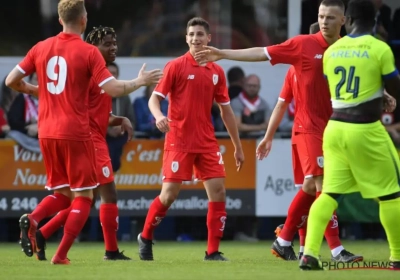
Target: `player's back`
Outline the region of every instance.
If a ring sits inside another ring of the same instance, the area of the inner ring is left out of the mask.
[[[347,36],[338,41],[327,50],[324,57],[324,73],[328,80],[333,109],[337,109],[354,107],[383,96],[383,78],[387,75],[392,74],[394,67],[394,61],[390,61],[391,51],[388,45],[370,35],[361,35],[363,36],[353,37]]]
[[[39,138],[48,138],[78,140],[90,140],[89,117],[88,103],[90,79],[94,74],[99,81],[98,73],[92,69],[97,57],[95,51],[99,51],[93,46],[84,42],[79,35],[63,33],[62,32],[58,35],[50,38],[37,44],[30,52],[27,57],[34,59],[34,63],[38,77],[40,106],[39,107]],[[100,79],[105,78],[104,70]]]

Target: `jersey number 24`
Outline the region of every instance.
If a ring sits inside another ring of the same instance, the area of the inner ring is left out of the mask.
[[[56,95],[60,94],[64,91],[66,82],[67,74],[67,64],[65,59],[61,56],[53,56],[48,62],[46,67],[46,71],[48,79],[52,81],[47,83],[47,90],[52,94],[56,94]],[[56,66],[58,66],[58,73],[56,73]]]
[[[346,93],[351,93],[353,94],[353,98],[357,98],[358,97],[359,89],[360,79],[358,76],[354,76],[355,71],[355,67],[351,65],[347,72],[346,68],[342,67],[343,66],[339,66],[334,69],[334,73],[337,75],[341,75],[341,78],[339,82],[336,86],[336,90],[335,91],[337,100],[343,100],[346,98],[341,97],[342,89],[345,84],[346,86]]]

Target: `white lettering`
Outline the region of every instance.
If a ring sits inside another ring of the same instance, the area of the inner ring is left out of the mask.
[[[174,203],[171,205],[170,209],[181,210],[206,210],[208,207],[208,199],[199,198],[198,196],[193,196],[185,199],[176,199]],[[142,197],[135,199],[119,199],[117,202],[118,209],[123,210],[147,210],[154,199],[147,199],[142,196]],[[238,210],[242,209],[243,204],[241,198],[232,198],[227,195],[226,202],[226,210]],[[95,208],[99,209],[101,204],[101,200],[97,200],[95,204]]]
[[[18,168],[16,172],[16,175],[13,184],[14,186],[21,185],[43,185],[43,187],[46,183],[47,179],[46,175],[40,174],[39,175],[35,174],[31,174],[31,169],[28,168],[24,170]]]
[[[41,153],[37,153],[31,152],[22,148],[21,148],[17,145],[15,145],[14,148],[14,161],[17,162],[21,160],[21,161],[26,162],[41,162],[43,159],[43,157]]]

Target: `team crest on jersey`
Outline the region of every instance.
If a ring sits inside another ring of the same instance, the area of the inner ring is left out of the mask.
[[[320,168],[323,168],[324,164],[324,160],[323,156],[319,156],[321,157],[317,157],[317,163]]]
[[[106,166],[102,168],[103,175],[107,178],[110,176],[110,171],[108,167]]]
[[[213,74],[213,83],[215,86],[218,82],[219,77],[218,76],[217,74]]]
[[[178,171],[179,167],[179,162],[175,161],[173,161],[171,165],[171,168],[172,172],[176,173]]]

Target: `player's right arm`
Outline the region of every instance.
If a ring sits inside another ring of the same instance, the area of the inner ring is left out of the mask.
[[[145,71],[146,64],[144,64],[140,70],[137,78],[132,80],[116,80],[109,71],[105,65],[104,59],[97,47],[91,46],[90,53],[88,59],[88,66],[90,70],[92,77],[98,86],[102,88],[106,93],[112,97],[119,97],[127,95],[141,87],[147,85],[152,85],[158,83],[162,76],[162,70],[157,69],[150,71]]]
[[[168,132],[170,130],[169,123],[171,120],[166,117],[163,113],[161,109],[161,101],[166,98],[171,91],[175,82],[176,67],[174,61],[167,63],[164,69],[164,75],[160,82],[156,87],[153,92],[149,100],[148,105],[151,112],[156,121],[156,125],[159,130],[164,133]]]
[[[389,47],[385,44],[387,47],[385,51],[382,54],[380,58],[381,66],[381,71],[385,86],[386,91],[392,96],[398,100],[400,99],[400,78],[399,73],[395,66],[394,57],[393,53]]]
[[[33,85],[24,81],[23,78],[35,72],[35,62],[34,62],[36,46],[31,48],[21,63],[18,64],[8,75],[5,82],[6,86],[7,86],[18,92],[29,94],[36,96],[38,96],[38,86]]]
[[[282,88],[279,99],[272,113],[270,118],[268,127],[264,137],[257,147],[256,154],[257,158],[260,160],[268,156],[272,146],[272,141],[277,130],[282,120],[287,109],[293,98],[293,90],[292,83],[293,79],[289,70],[286,75],[283,88]]]
[[[295,64],[301,56],[301,37],[295,37],[288,40],[283,43],[267,47],[260,47],[235,50],[225,49],[221,50],[210,46],[205,46],[203,51],[201,51],[195,54],[195,58],[199,63],[203,63],[215,61],[223,59],[254,62],[259,61],[271,61],[272,66],[273,65],[281,63],[286,64]]]
[[[111,79],[102,85],[101,88],[108,94],[113,97],[119,97],[127,95],[143,86],[147,86],[157,84],[160,80],[163,74],[161,70],[157,69],[149,71],[145,71],[146,64],[143,64],[142,68],[140,69],[139,74],[137,78],[132,80],[121,80]]]

